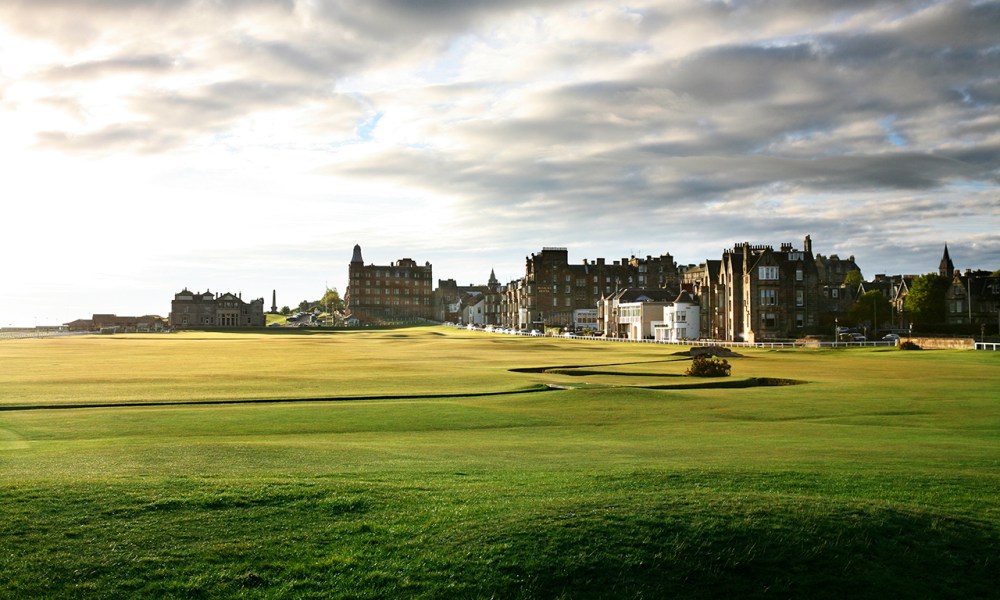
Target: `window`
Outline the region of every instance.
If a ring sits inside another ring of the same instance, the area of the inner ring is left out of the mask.
[[[830,290],[831,296],[831,298],[835,299],[839,298],[839,290],[836,288],[834,288]]]
[[[801,268],[797,268],[795,272],[795,277],[796,281],[802,281],[803,279],[803,271]]]
[[[799,289],[795,291],[796,306],[800,307],[804,306],[804,290]]]
[[[804,314],[801,312],[797,312],[796,315],[796,327],[800,328],[804,326]]]
[[[773,289],[760,289],[760,304],[763,306],[772,306],[777,305],[777,290]]]
[[[775,313],[761,313],[761,326],[764,328],[776,328],[776,317]]]
[[[762,266],[758,268],[758,276],[760,280],[778,280],[778,266]]]

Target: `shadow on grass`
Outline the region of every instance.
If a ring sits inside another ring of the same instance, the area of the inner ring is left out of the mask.
[[[597,507],[575,507],[569,512],[538,516],[484,541],[477,568],[462,567],[471,576],[480,568],[482,581],[494,581],[494,586],[472,584],[473,595],[513,598],[630,598],[651,597],[696,598],[732,597],[747,598],[820,598],[991,597],[1000,587],[1000,570],[997,565],[1000,536],[996,530],[979,523],[917,512],[858,505],[808,505],[725,497],[696,510],[690,506],[660,507],[645,514]]]
[[[0,527],[9,544],[0,561],[0,579],[11,596],[129,596],[244,597],[249,586],[261,597],[440,598],[874,598],[993,597],[1000,586],[1000,533],[994,524],[914,506],[754,490],[712,477],[674,478],[649,475],[601,480],[599,488],[580,488],[583,498],[563,493],[554,498],[507,496],[513,502],[497,504],[479,493],[436,493],[426,486],[345,483],[335,489],[313,483],[294,486],[179,482],[134,490],[105,487],[39,488],[9,492],[5,506],[11,513]],[[777,480],[763,483],[783,487],[794,484]]]

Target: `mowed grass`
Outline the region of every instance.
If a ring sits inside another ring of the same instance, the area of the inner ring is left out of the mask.
[[[1000,354],[968,351],[823,350],[751,351],[731,360],[735,381],[759,378],[798,380],[800,385],[735,389],[684,389],[686,362],[673,347],[495,336],[440,328],[306,336],[191,334],[8,341],[0,343],[0,406],[0,442],[0,596],[453,598],[788,597],[991,597],[1000,589]],[[206,402],[261,398],[303,400],[283,403],[114,406],[116,402]],[[108,405],[95,408],[36,408],[76,403]]]

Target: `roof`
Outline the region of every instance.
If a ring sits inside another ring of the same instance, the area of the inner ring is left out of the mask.
[[[697,304],[686,290],[682,290],[679,294],[674,301],[675,304],[683,303],[692,304]]]

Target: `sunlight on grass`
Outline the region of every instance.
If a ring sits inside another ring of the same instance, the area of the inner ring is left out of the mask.
[[[731,361],[734,381],[762,378],[800,380],[802,385],[737,389],[669,389],[693,380],[682,375],[688,363],[671,347],[493,336],[442,328],[308,335],[194,333],[1,342],[0,409],[0,589],[11,596],[402,597],[877,597],[988,596],[999,589],[1000,531],[1000,409],[994,395],[1000,380],[997,354],[963,351],[749,351]],[[263,399],[301,399],[293,403],[112,406],[116,403]],[[536,386],[565,387],[543,392],[479,395],[532,389]],[[42,408],[75,403],[108,404],[100,408]]]

